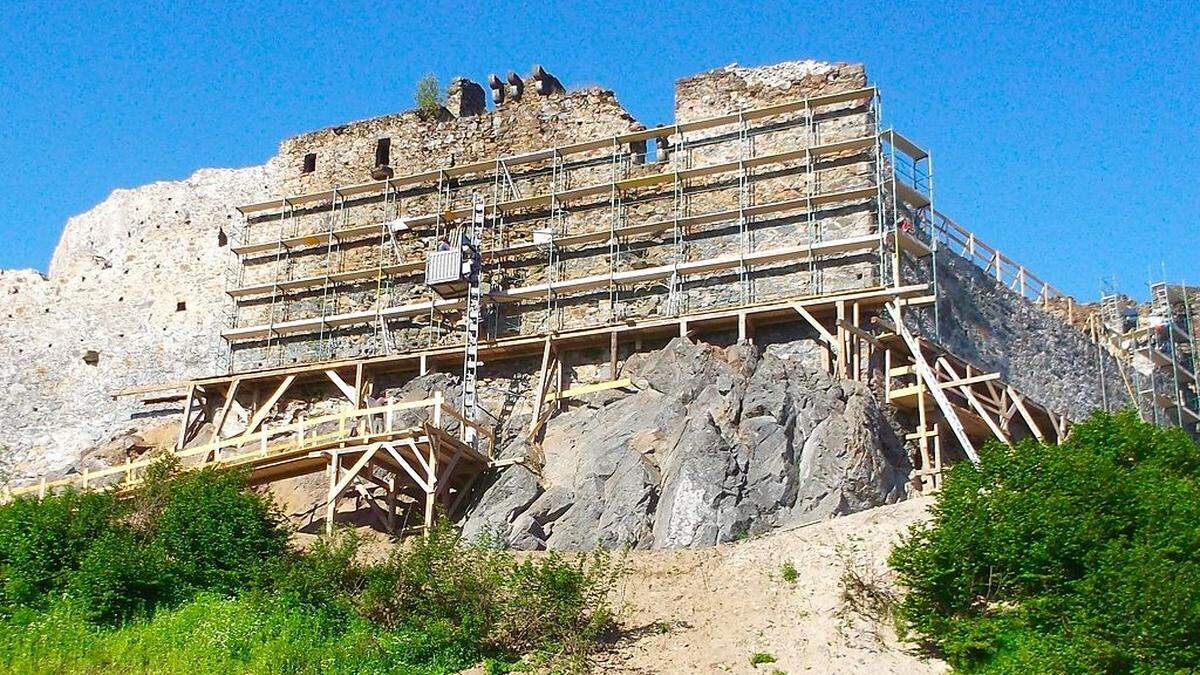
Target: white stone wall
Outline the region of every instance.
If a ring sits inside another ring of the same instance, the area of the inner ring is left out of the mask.
[[[6,385],[0,397],[0,444],[14,450],[26,476],[57,470],[75,461],[81,452],[123,430],[162,424],[179,409],[178,405],[143,406],[138,397],[111,398],[111,392],[127,387],[167,382],[213,373],[223,303],[223,255],[218,246],[218,232],[235,213],[233,205],[270,193],[270,169],[258,167],[232,170],[200,170],[185,181],[161,182],[130,190],[117,190],[98,206],[69,220],[51,262],[49,279],[32,270],[0,271],[0,380]],[[87,350],[100,352],[95,366],[84,362]]]

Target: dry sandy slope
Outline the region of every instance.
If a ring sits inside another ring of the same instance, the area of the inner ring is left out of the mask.
[[[649,673],[746,672],[827,673],[918,673],[947,671],[944,663],[920,658],[908,646],[898,643],[890,625],[848,611],[842,596],[842,577],[849,566],[861,574],[890,583],[885,560],[894,542],[911,524],[924,518],[930,499],[917,499],[728,545],[698,550],[639,552],[630,554],[628,575],[621,590],[622,620],[627,633],[613,649],[599,658],[599,672]],[[750,656],[761,651],[777,657],[776,663],[751,667]],[[797,568],[799,578],[792,584],[781,578],[781,567],[789,561]]]

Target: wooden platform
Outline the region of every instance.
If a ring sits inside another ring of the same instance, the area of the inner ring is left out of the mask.
[[[494,438],[489,430],[462,417],[438,392],[432,398],[415,401],[389,401],[379,407],[355,408],[316,417],[301,417],[294,422],[266,425],[259,429],[253,418],[247,432],[174,451],[185,472],[213,467],[246,469],[249,485],[262,485],[324,471],[328,478],[325,525],[331,530],[339,501],[348,494],[367,502],[383,527],[391,532],[416,517],[419,527],[430,527],[438,510],[453,516],[480,474],[491,466]],[[144,483],[145,471],[159,458],[155,456],[84,474],[12,489],[11,496],[39,495],[67,488],[82,490],[112,489],[125,496]]]

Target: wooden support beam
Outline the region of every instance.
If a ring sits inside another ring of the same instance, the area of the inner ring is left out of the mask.
[[[857,338],[865,341],[871,344],[877,348],[884,348],[884,346],[875,336],[859,327],[845,320],[838,320],[838,326],[852,334]]]
[[[435,436],[430,436],[428,447],[428,459],[427,463],[430,468],[428,475],[423,526],[427,536],[432,527],[436,508],[436,494],[438,486],[438,480],[437,476],[438,468],[437,447],[438,443]]]
[[[619,354],[618,333],[615,329],[610,332],[610,344],[609,348],[610,362],[610,379],[616,379],[618,374],[618,360]]]
[[[894,323],[897,334],[901,336],[910,351],[918,375],[929,387],[929,391],[967,456],[975,464],[979,464],[979,458],[955,411],[939,385],[938,381],[922,354],[921,346],[903,323],[900,306],[890,303],[886,305]]]
[[[625,388],[634,387],[631,378],[623,378],[614,380],[575,387],[560,391],[545,394],[544,398],[545,402],[549,402],[584,395],[616,388]]]
[[[222,438],[224,426],[233,404],[241,382],[241,378],[236,378],[230,382],[226,391],[225,398],[220,411],[214,423],[213,437],[215,441]]]
[[[464,447],[458,447],[450,460],[442,471],[443,478],[437,486],[435,492],[439,497],[443,497],[450,488],[454,471],[457,467],[464,454]]]
[[[482,471],[475,471],[467,480],[460,491],[458,492],[450,506],[447,516],[452,519],[456,518],[461,507],[470,493],[475,483]]]
[[[792,309],[814,328],[824,341],[831,351],[838,352],[838,341],[817,319],[812,313],[801,304],[797,303],[792,303]]]
[[[753,344],[754,335],[753,326],[747,313],[743,311],[738,313],[737,317],[738,333],[738,342],[744,344]]]
[[[1041,442],[1046,442],[1045,436],[1025,405],[1022,396],[1014,389],[1011,386],[1005,387],[1013,401],[1014,405],[1033,434]]]
[[[186,442],[195,395],[196,384],[188,385],[178,437],[176,445],[176,450],[182,450]]]
[[[974,411],[980,416],[996,438],[1003,443],[1011,444],[1011,437],[992,419],[991,414],[987,411],[971,389],[968,383],[957,385],[961,387],[960,392]],[[943,356],[937,360],[947,372],[953,377],[959,378],[959,374]],[[961,377],[958,382],[966,382]],[[998,373],[996,378],[991,378],[987,381],[998,378]]]
[[[340,496],[350,484],[358,475],[358,474],[371,460],[379,449],[381,444],[375,443],[367,446],[360,456],[348,470],[345,476],[338,481],[332,489],[332,492],[335,497]]]
[[[397,451],[392,443],[385,443],[381,445],[387,453],[416,483],[423,491],[427,492],[431,489],[426,480],[427,473],[423,476]],[[422,463],[424,469],[424,460],[415,445],[412,446],[417,457]]]
[[[329,369],[324,371],[325,374],[328,378],[352,404],[355,404],[356,394],[356,389],[348,384],[335,370]]]
[[[328,461],[326,472],[328,486],[327,493],[327,499],[325,509],[325,524],[326,534],[332,534],[334,526],[338,497],[334,489],[340,478],[340,457],[337,450],[333,450],[328,453]]]
[[[296,375],[289,375],[280,383],[268,398],[258,409],[253,415],[242,436],[249,436],[255,432],[269,414],[271,410],[296,379]]]
[[[838,354],[836,370],[838,378],[847,378],[850,358],[849,342],[847,338],[847,333],[843,327],[846,322],[846,302],[839,300],[836,305],[837,318],[835,324],[837,336],[837,348]]]
[[[539,375],[533,401],[534,405],[530,424],[529,433],[530,439],[535,436],[540,422],[541,412],[544,400],[552,347],[552,336],[547,334],[544,344]]]

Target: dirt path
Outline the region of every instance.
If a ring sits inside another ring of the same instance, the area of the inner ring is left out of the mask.
[[[897,640],[889,621],[851,610],[843,596],[843,578],[848,568],[873,585],[892,589],[885,562],[892,545],[911,524],[924,518],[929,499],[910,501],[733,544],[700,550],[641,552],[630,554],[628,576],[622,587],[624,638],[597,663],[599,672],[650,673],[749,672],[820,673],[936,673],[948,670],[942,662],[922,658]],[[755,653],[769,654],[776,661],[753,666],[749,662]],[[789,561],[797,573],[793,582],[784,579],[783,567]]]

